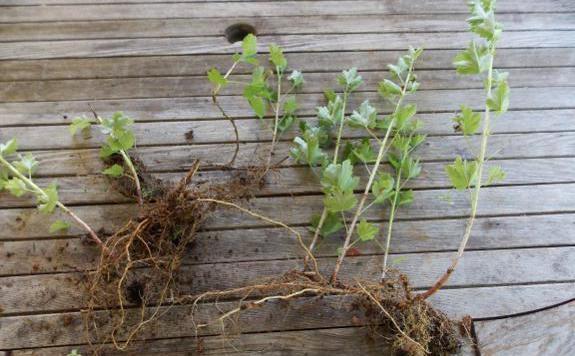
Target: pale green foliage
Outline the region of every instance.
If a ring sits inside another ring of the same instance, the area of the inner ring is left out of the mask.
[[[498,116],[506,112],[509,107],[509,98],[508,73],[496,71],[492,68],[496,44],[501,35],[502,26],[495,21],[495,14],[494,10],[495,0],[475,0],[470,3],[471,16],[468,20],[470,31],[478,35],[485,44],[480,46],[475,42],[471,43],[469,47],[455,57],[454,64],[458,73],[466,75],[477,75],[487,72],[484,81],[485,89],[489,94],[485,101],[486,115],[491,111]],[[478,182],[478,165],[483,165],[486,147],[482,147],[482,152],[476,160],[470,161],[457,157],[454,163],[446,166],[446,171],[454,187],[459,190],[463,190],[473,187],[478,183],[489,185],[504,179],[506,175],[500,167],[491,167],[486,182]],[[480,113],[476,113],[466,106],[461,106],[461,113],[453,119],[456,124],[456,130],[467,136],[477,133],[482,122],[482,117]],[[482,134],[486,137],[492,133],[486,125]]]
[[[75,135],[78,132],[86,133],[91,127],[92,123],[89,119],[83,116],[81,117],[74,118],[72,122],[69,127],[69,132],[70,130],[71,135]]]
[[[368,222],[364,219],[361,219],[360,223],[358,224],[357,231],[358,236],[360,240],[360,241],[365,242],[373,240],[379,231],[378,227]]]
[[[61,220],[57,220],[51,224],[49,230],[50,233],[55,233],[59,232],[66,231],[70,228],[70,224],[67,222]]]
[[[68,356],[83,356],[75,349],[74,349],[70,351],[67,355]]]
[[[135,138],[130,126],[133,124],[134,120],[126,116],[121,112],[116,112],[109,118],[103,118],[101,122],[101,130],[103,134],[107,135],[106,141],[103,145],[100,151],[100,157],[105,158],[122,151],[127,151],[133,147],[135,143]]]
[[[102,171],[103,174],[116,178],[121,177],[124,173],[124,168],[121,166],[117,164],[115,164]]]
[[[16,139],[11,139],[5,144],[0,144],[0,191],[5,190],[12,195],[16,197],[21,197],[27,194],[32,194],[36,199],[36,204],[39,211],[46,214],[52,214],[60,204],[57,185],[54,181],[44,188],[39,187],[33,180],[33,175],[39,166],[38,162],[30,152],[22,156],[17,152],[18,146]],[[56,221],[50,228],[50,233],[62,230],[64,222],[60,222]]]

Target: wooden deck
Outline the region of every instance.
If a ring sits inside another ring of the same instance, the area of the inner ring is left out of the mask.
[[[226,163],[234,152],[233,131],[211,103],[205,72],[210,67],[226,68],[238,44],[230,45],[222,34],[229,25],[242,22],[254,25],[263,44],[276,42],[285,48],[290,67],[301,69],[306,75],[305,97],[301,96],[302,116],[313,120],[314,108],[322,102],[322,89],[334,84],[337,71],[356,65],[368,83],[352,100],[355,106],[366,98],[376,99],[375,87],[389,63],[410,45],[426,48],[418,70],[422,90],[414,97],[429,137],[419,154],[425,163],[422,177],[412,182],[416,197],[414,204],[400,212],[391,252],[398,267],[409,275],[417,289],[427,287],[444,271],[458,245],[469,208],[467,197],[450,191],[443,165],[458,154],[469,155],[463,138],[454,134],[449,120],[462,103],[479,109],[483,97],[481,82],[458,79],[451,65],[452,57],[472,38],[466,31],[467,8],[462,0],[419,1],[399,0],[248,1],[166,0],[1,0],[0,13],[0,142],[16,136],[23,150],[32,151],[41,160],[40,183],[58,179],[62,200],[70,205],[96,229],[115,227],[134,212],[134,206],[107,185],[97,151],[101,136],[82,141],[71,138],[66,127],[72,117],[88,112],[90,102],[104,116],[121,109],[134,118],[140,158],[161,178],[176,179],[197,159],[212,163]],[[433,298],[433,303],[453,316],[472,315],[480,349],[483,355],[574,355],[575,303],[564,303],[575,297],[575,2],[566,0],[499,0],[498,15],[505,28],[495,66],[509,71],[512,90],[510,111],[495,123],[491,146],[494,160],[509,174],[503,184],[483,189],[478,219],[467,254],[448,286]],[[81,243],[78,228],[59,238],[49,236],[45,217],[35,212],[33,199],[17,199],[0,192],[0,355],[64,355],[72,349],[83,350],[81,270],[94,266],[97,251]],[[242,315],[242,336],[225,342],[207,332],[201,343],[205,354],[326,355],[381,354],[380,346],[368,341],[366,329],[356,326],[356,312],[339,296],[315,300],[302,298],[286,307],[275,305]],[[210,223],[185,261],[183,291],[196,292],[240,286],[297,267],[301,253],[289,233],[228,210]],[[307,237],[308,216],[321,210],[320,187],[311,174],[288,160],[249,207],[297,227]],[[147,341],[133,344],[132,354],[194,355],[198,349],[188,305],[171,308],[159,323],[142,335]],[[254,117],[234,86],[222,93],[221,104],[237,118],[242,142],[237,166],[251,164],[254,150],[272,138]],[[378,274],[379,249],[372,245],[347,262],[343,274],[371,278]],[[318,253],[322,265],[332,265],[340,239],[323,242]],[[206,171],[202,180],[226,179],[228,171]],[[279,155],[288,153],[292,132],[278,146]],[[371,212],[370,219],[383,225],[385,212]],[[215,305],[200,307],[200,316],[217,313]],[[558,304],[563,306],[528,314]],[[193,129],[193,140],[184,135]]]

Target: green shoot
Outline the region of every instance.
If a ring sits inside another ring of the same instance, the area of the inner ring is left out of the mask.
[[[465,231],[457,252],[446,272],[425,292],[421,294],[420,298],[425,299],[437,292],[447,282],[454,271],[463,255],[471,234],[477,211],[481,186],[489,185],[504,179],[505,174],[500,167],[493,167],[489,170],[487,179],[484,183],[483,174],[489,136],[491,135],[491,113],[499,116],[507,111],[509,104],[509,88],[507,82],[507,73],[499,73],[493,70],[493,62],[497,43],[502,31],[501,25],[495,21],[495,0],[474,0],[470,6],[472,15],[468,20],[471,32],[479,36],[484,44],[471,43],[468,49],[457,55],[454,62],[457,72],[464,75],[485,75],[484,85],[486,94],[480,150],[476,158],[472,162],[457,156],[454,163],[446,167],[446,171],[454,187],[458,190],[469,191],[471,204],[471,212],[467,222]],[[480,113],[474,113],[464,106],[461,113],[454,120],[465,136],[473,134],[479,129]]]
[[[394,81],[386,79],[379,84],[379,92],[381,96],[394,104],[394,110],[392,114],[384,120],[378,123],[371,124],[372,120],[368,119],[364,120],[364,126],[367,130],[372,128],[369,126],[377,126],[385,130],[385,134],[382,140],[378,140],[379,149],[363,194],[356,209],[351,222],[347,230],[345,239],[331,278],[332,282],[336,282],[339,271],[352,242],[352,237],[355,231],[356,224],[364,211],[364,207],[368,199],[379,170],[380,165],[389,147],[388,142],[390,136],[393,130],[404,125],[407,120],[413,116],[415,110],[409,105],[403,106],[402,103],[406,95],[416,92],[419,85],[413,72],[415,63],[423,50],[410,48],[409,53],[399,59],[397,65],[391,65],[388,67],[393,77]],[[395,196],[399,196],[399,192],[396,192]],[[358,121],[354,119],[354,124]]]
[[[0,143],[0,191],[6,190],[15,197],[20,197],[26,194],[33,194],[36,198],[37,207],[40,212],[46,214],[53,214],[57,207],[67,214],[83,228],[87,231],[91,239],[99,245],[103,247],[102,242],[92,228],[75,214],[59,200],[58,189],[57,184],[54,182],[43,188],[39,187],[33,180],[33,175],[36,171],[38,167],[38,163],[34,157],[29,153],[23,156],[17,152],[18,146],[16,139],[12,139],[4,144]],[[67,230],[71,226],[68,222],[57,220],[52,223],[49,229],[50,233],[55,233]],[[16,157],[16,160],[9,157]]]
[[[267,70],[260,63],[257,57],[257,38],[250,33],[242,42],[242,54],[237,53],[233,57],[233,63],[225,74],[220,73],[215,67],[208,71],[208,78],[213,85],[212,96],[213,101],[224,117],[228,119],[234,127],[238,144],[229,165],[233,164],[237,156],[239,148],[239,140],[237,128],[233,119],[225,111],[219,103],[217,98],[221,89],[231,84],[238,84],[243,86],[243,95],[256,116],[263,122],[264,117],[270,112],[274,119],[273,127],[269,128],[272,135],[270,150],[266,165],[266,171],[272,166],[271,161],[275,147],[282,133],[288,130],[297,121],[296,113],[298,106],[295,96],[290,94],[302,86],[304,81],[301,71],[294,70],[287,76],[288,63],[281,48],[275,44],[270,45],[268,60],[273,70]],[[240,63],[245,63],[252,66],[251,80],[247,82],[232,81],[230,77]],[[283,87],[285,78],[290,84],[290,88],[285,91]],[[270,84],[275,80],[275,85]]]
[[[127,152],[135,146],[135,137],[130,127],[134,122],[134,120],[126,116],[121,112],[116,112],[109,118],[102,118],[92,109],[93,115],[100,127],[101,132],[107,136],[105,141],[102,145],[100,152],[100,157],[105,160],[115,154],[119,154],[127,167],[134,182],[137,200],[139,205],[143,205],[143,199],[141,185],[137,171],[132,160]],[[92,121],[85,117],[74,118],[72,123],[69,127],[70,132],[73,136],[79,132],[86,133],[91,129]],[[114,164],[103,171],[102,173],[114,178],[118,178],[124,176],[124,167],[118,164]]]

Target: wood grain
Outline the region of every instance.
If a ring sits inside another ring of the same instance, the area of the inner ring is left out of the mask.
[[[0,60],[93,57],[135,56],[148,55],[201,55],[223,53],[233,53],[239,51],[240,43],[230,44],[224,37],[184,38],[109,39],[103,40],[76,40],[0,43]],[[458,49],[466,47],[470,39],[469,35],[463,32],[453,33],[446,33],[441,36],[431,33],[371,34],[344,34],[261,36],[258,42],[259,50],[265,52],[270,43],[277,43],[287,52],[305,52],[375,50],[405,50],[408,44],[415,47],[424,47],[428,49]],[[518,31],[505,33],[497,48],[528,48],[533,47],[546,48],[569,47],[575,46],[575,40],[572,31]]]
[[[542,355],[546,354],[567,355],[572,353],[575,348],[575,342],[572,337],[575,329],[575,301],[563,305],[525,315],[493,320],[479,321],[475,323],[476,332],[478,336],[479,344],[483,355],[499,355],[538,354]]]
[[[443,290],[433,297],[432,304],[454,317],[469,314],[477,318],[501,315],[534,309],[543,303],[552,304],[565,299],[572,295],[573,283],[539,285],[488,287]],[[303,298],[293,301],[288,308],[282,303],[272,303],[263,308],[257,308],[241,314],[240,324],[242,332],[275,331],[288,329],[295,330],[318,328],[328,324],[336,327],[353,326],[353,316],[361,317],[361,312],[357,312],[349,303],[349,299],[328,296],[320,299],[312,298]],[[5,349],[42,346],[73,345],[84,340],[82,318],[79,312],[7,317],[2,318],[2,325],[5,332],[0,334],[0,343]],[[221,301],[217,307],[212,304],[201,304],[193,316],[191,306],[176,306],[171,308],[156,325],[145,329],[138,339],[196,336],[193,325],[214,319],[223,310],[237,307],[237,302],[226,303]],[[221,325],[214,326],[199,330],[199,335],[221,334]],[[136,312],[127,314],[129,318],[137,317]]]
[[[28,61],[10,60],[0,61],[0,70],[3,74],[0,81],[66,79],[83,78],[112,78],[116,79],[128,77],[201,75],[203,76],[210,67],[227,68],[230,64],[230,56],[214,54],[207,56],[175,56],[165,55],[161,56],[61,59],[29,60]],[[333,52],[285,53],[286,57],[291,68],[298,68],[307,72],[338,72],[353,65],[360,70],[371,71],[387,71],[386,64],[394,62],[404,51],[390,51],[367,51],[339,52],[334,56]],[[539,68],[569,66],[575,66],[575,51],[568,48],[532,48],[530,49],[499,49],[495,62],[495,67],[504,68],[537,67]],[[441,50],[425,49],[418,64],[418,69],[452,69],[452,60],[459,50]],[[246,73],[248,67],[241,65],[237,67],[237,73]]]

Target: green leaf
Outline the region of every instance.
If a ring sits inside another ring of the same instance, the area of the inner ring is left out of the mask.
[[[293,96],[289,96],[285,101],[283,107],[284,114],[294,114],[298,107],[298,105],[295,97]]]
[[[388,173],[383,173],[375,180],[372,186],[372,193],[375,198],[375,203],[379,204],[383,204],[389,199],[393,196],[394,186],[394,178]]]
[[[402,92],[402,88],[398,85],[392,81],[386,79],[379,83],[378,90],[378,92],[382,97],[386,99],[390,99],[398,95],[401,95]]]
[[[409,121],[416,114],[417,110],[416,105],[412,104],[408,104],[403,106],[399,108],[395,114],[395,125],[398,130],[403,130],[406,128]]]
[[[379,231],[378,227],[368,222],[364,219],[361,219],[360,223],[358,224],[357,231],[359,238],[362,242],[373,240]]]
[[[100,158],[107,158],[114,154],[118,152],[118,151],[107,145],[103,145],[99,153]]]
[[[92,123],[91,122],[88,118],[81,116],[83,117],[77,117],[72,120],[72,122],[69,126],[69,131],[71,135],[75,135],[78,132],[86,133],[91,127]]]
[[[278,125],[278,129],[281,134],[290,128],[292,128],[291,127],[295,121],[295,117],[292,115],[285,115],[279,120]]]
[[[54,233],[63,231],[67,231],[70,227],[70,224],[67,222],[60,220],[56,220],[55,222],[50,225],[49,232],[53,234]]]
[[[8,190],[12,195],[16,197],[20,197],[23,195],[27,192],[27,188],[25,182],[20,179],[16,177],[15,177],[5,181],[4,188],[4,189]]]
[[[115,164],[102,171],[103,174],[116,178],[122,176],[124,173],[124,169],[121,165]]]
[[[456,123],[456,131],[460,131],[466,136],[475,134],[479,128],[481,121],[481,114],[477,113],[474,113],[472,109],[462,104],[461,109],[461,113],[452,120]]]
[[[498,115],[505,113],[508,109],[509,105],[509,89],[508,85],[506,81],[501,81],[496,88],[492,91],[491,95],[487,100],[487,106]]]
[[[421,165],[419,161],[419,159],[415,159],[409,156],[402,160],[401,171],[401,175],[406,179],[412,179],[418,176],[421,172]]]
[[[494,41],[498,39],[502,31],[502,26],[498,23],[495,20],[494,12],[491,4],[484,0],[477,0],[471,3],[471,10],[472,16],[466,20],[470,25],[470,30],[489,41]]]
[[[322,163],[326,158],[325,153],[321,150],[319,146],[321,130],[316,127],[310,127],[305,130],[302,137],[297,137],[294,139],[295,147],[291,148],[290,153],[298,163],[305,163],[311,166],[315,166]]]
[[[217,86],[223,87],[227,85],[228,84],[228,80],[215,68],[211,68],[207,73],[208,79],[210,82]]]
[[[409,190],[405,191],[400,191],[398,196],[397,205],[400,206],[410,204],[412,203],[414,199],[413,192],[412,190]]]
[[[347,211],[353,209],[357,203],[357,199],[352,191],[348,191],[344,192],[340,191],[334,191],[326,195],[324,199],[324,205],[328,211],[333,212],[338,212]]]
[[[277,68],[278,72],[283,72],[287,66],[287,61],[283,54],[283,49],[275,44],[271,44],[269,47],[270,55],[270,60],[275,67]]]
[[[352,192],[357,186],[359,182],[359,177],[353,177],[353,166],[349,160],[345,160],[342,164],[329,164],[323,171],[321,182],[323,188],[327,191],[333,191]]]
[[[350,126],[353,127],[374,128],[376,124],[377,112],[375,108],[371,106],[368,100],[365,100],[360,106],[358,111],[354,110],[348,121]]]
[[[248,99],[250,106],[258,118],[263,119],[266,113],[267,107],[266,101],[261,97],[252,97]]]
[[[506,176],[506,174],[500,166],[494,166],[489,169],[487,182],[484,184],[488,186],[499,182],[500,182],[504,180]]]
[[[290,80],[294,88],[298,88],[302,86],[304,84],[304,80],[302,72],[295,70],[288,76],[288,80]]]
[[[242,47],[243,51],[242,55],[242,59],[249,59],[257,54],[257,41],[256,36],[252,34],[247,34],[249,35],[245,36],[242,42]]]
[[[478,45],[472,41],[468,48],[464,51],[459,53],[455,58],[453,64],[455,65],[457,73],[465,75],[469,75],[482,73],[489,68],[491,56],[487,47]]]
[[[20,158],[20,161],[16,161],[12,163],[17,170],[22,173],[31,176],[36,171],[38,166],[38,162],[31,153],[27,153],[26,155]]]
[[[5,144],[1,144],[0,142],[0,156],[7,156],[12,154],[16,152],[18,147],[17,141],[15,138],[10,140]]]
[[[377,153],[373,151],[370,140],[365,138],[357,145],[350,145],[352,157],[351,159],[352,163],[359,161],[358,160],[364,163],[372,163],[376,161],[377,157]]]
[[[57,187],[56,183],[52,182],[47,188],[43,189],[45,195],[40,194],[37,196],[38,202],[38,209],[43,213],[49,214],[52,213],[57,205],[59,199],[58,194]]]
[[[344,70],[338,77],[338,82],[341,86],[345,88],[345,91],[349,93],[355,91],[363,82],[362,77],[357,73],[357,69],[355,67],[348,70]]]
[[[446,166],[446,171],[450,179],[453,186],[458,190],[464,190],[475,184],[476,180],[476,176],[477,166],[476,162],[468,162],[467,160],[463,160],[461,156],[457,156],[453,164]]]
[[[323,237],[327,237],[341,230],[344,226],[340,214],[334,213],[328,213],[323,223],[322,227],[319,234]],[[314,231],[317,227],[319,223],[320,217],[319,215],[315,215],[312,219],[311,223]]]

